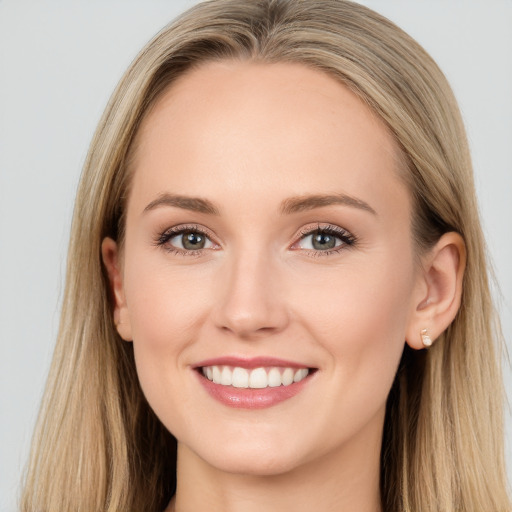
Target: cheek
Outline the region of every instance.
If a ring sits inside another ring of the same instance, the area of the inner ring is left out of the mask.
[[[177,342],[182,339],[184,334],[192,330],[198,325],[206,298],[204,293],[207,289],[202,283],[204,275],[195,275],[182,268],[173,266],[165,261],[166,255],[154,254],[152,250],[140,251],[132,250],[132,257],[126,259],[125,270],[125,288],[129,314],[135,342],[139,342],[154,351],[175,350],[179,347]]]
[[[298,305],[309,331],[317,342],[322,345],[327,356],[329,370],[332,374],[335,384],[332,389],[333,400],[344,405],[340,410],[350,411],[361,418],[376,411],[384,405],[396,372],[404,346],[413,287],[412,266],[408,261],[397,262],[391,257],[375,264],[361,266],[348,264],[325,276],[317,275],[315,287],[309,287],[307,294],[302,294]]]
[[[129,318],[131,325],[135,358],[139,380],[146,397],[158,415],[166,402],[171,408],[174,402],[173,389],[178,389],[187,383],[176,382],[183,377],[184,357],[188,347],[196,341],[203,321],[206,304],[204,294],[198,293],[196,280],[191,280],[186,271],[178,272],[171,267],[155,263],[155,258],[133,251],[131,260],[127,258],[125,268],[125,287]]]
[[[370,263],[354,260],[333,269],[322,269],[315,273],[314,279],[302,279],[299,273],[295,278],[296,287],[303,290],[296,295],[301,299],[297,303],[304,312],[308,311],[314,326],[325,333],[325,338],[353,339],[358,337],[358,333],[368,333],[361,337],[359,347],[366,342],[378,342],[404,335],[413,289],[413,278],[412,265],[407,259],[399,260],[391,254],[389,257],[373,258]],[[333,337],[334,331],[339,334]]]

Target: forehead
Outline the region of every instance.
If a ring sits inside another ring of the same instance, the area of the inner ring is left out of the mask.
[[[402,186],[399,174],[401,155],[393,138],[383,121],[354,94],[337,80],[321,71],[298,64],[224,61],[204,64],[182,76],[165,91],[147,114],[137,134],[133,163],[133,189],[148,202],[152,194],[169,191],[180,194],[223,196],[230,191],[235,195],[249,191],[253,194],[262,193],[268,200],[275,196],[277,201],[284,194],[294,195],[321,193],[337,188],[339,192],[359,194],[376,199],[384,183],[394,187]]]

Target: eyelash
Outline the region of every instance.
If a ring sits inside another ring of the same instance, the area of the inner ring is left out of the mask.
[[[333,236],[339,239],[342,243],[338,246],[329,250],[303,249],[311,256],[318,257],[336,254],[346,249],[354,246],[357,242],[357,238],[352,234],[346,230],[338,226],[329,224],[327,225],[323,225],[318,222],[314,228],[309,226],[304,228],[300,231],[298,240],[293,244],[294,246],[307,237],[318,233],[319,234]]]
[[[303,251],[314,257],[327,256],[338,253],[346,249],[354,246],[357,242],[357,238],[346,230],[334,225],[323,225],[319,223],[314,227],[307,227],[302,229],[298,234],[298,239],[292,246],[292,248],[307,237],[317,233],[337,237],[342,243],[338,246],[329,250],[307,249],[303,249]],[[211,241],[212,237],[209,231],[198,225],[179,225],[166,230],[158,235],[155,241],[155,245],[165,250],[169,253],[184,256],[198,256],[206,249],[188,250],[184,250],[167,244],[173,238],[187,232],[197,233],[205,237]]]
[[[188,232],[200,234],[209,240],[213,239],[209,232],[199,225],[179,225],[166,230],[157,236],[155,241],[155,245],[165,250],[169,253],[184,256],[199,256],[204,249],[190,250],[185,250],[172,246],[168,245],[168,242],[175,237]]]

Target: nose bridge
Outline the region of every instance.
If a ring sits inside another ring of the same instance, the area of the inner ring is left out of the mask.
[[[221,329],[228,330],[241,337],[248,337],[276,332],[283,329],[286,325],[288,320],[286,305],[280,289],[280,275],[278,264],[268,250],[256,250],[252,247],[245,247],[233,252],[225,262],[226,267],[223,276],[224,281],[220,287],[222,291],[217,306],[216,323]]]

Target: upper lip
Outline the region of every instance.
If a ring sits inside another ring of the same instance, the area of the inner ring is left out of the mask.
[[[248,369],[263,367],[276,367],[305,368],[309,368],[309,365],[287,360],[267,356],[263,356],[248,358],[244,358],[233,356],[220,356],[222,357],[213,358],[201,361],[193,365],[194,368],[198,368],[210,366],[225,366],[240,367]]]

